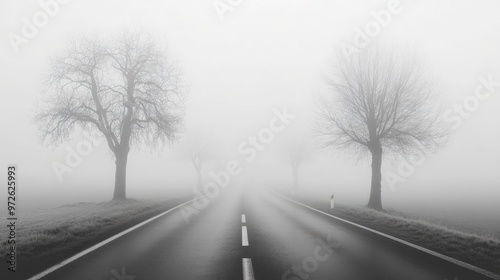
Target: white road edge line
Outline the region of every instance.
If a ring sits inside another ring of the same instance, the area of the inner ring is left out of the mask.
[[[244,258],[242,259],[243,273],[243,280],[255,280],[252,262],[250,258]]]
[[[417,245],[392,236],[372,229],[355,223],[338,217],[333,215],[314,208],[296,201],[292,199],[286,197],[274,191],[275,190],[267,189],[276,195],[291,202],[302,206],[332,218],[357,227],[371,232],[390,239],[403,244],[437,257],[468,269],[478,273],[496,280],[500,280],[500,276],[494,273],[459,260]]]
[[[202,198],[206,196],[202,196],[188,201],[155,216],[128,229],[121,232],[83,251],[43,271],[28,279],[29,280],[37,280],[47,275],[68,264],[89,253],[101,247],[122,236],[160,217],[170,212],[179,208],[196,200],[197,200]]]
[[[242,246],[249,246],[249,244],[248,237],[247,226],[242,226]]]
[[[242,223],[246,223],[246,218],[245,214],[242,214],[241,217],[241,221]]]

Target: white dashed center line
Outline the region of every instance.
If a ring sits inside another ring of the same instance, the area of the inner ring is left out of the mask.
[[[249,244],[248,237],[247,226],[242,226],[242,246],[249,246]]]
[[[255,280],[252,262],[251,258],[243,258],[242,260],[243,274],[243,280]],[[242,225],[242,246],[247,247],[249,246],[247,225]],[[241,214],[241,222],[242,224],[246,224],[246,218],[245,214]]]
[[[252,262],[250,258],[244,258],[242,259],[243,273],[243,280],[254,280],[254,274],[253,269]]]

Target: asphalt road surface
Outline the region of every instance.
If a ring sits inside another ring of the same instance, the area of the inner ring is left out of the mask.
[[[189,203],[187,208],[179,208],[114,240],[41,278],[46,279],[85,280],[165,280],[214,279],[301,280],[305,279],[374,280],[410,280],[414,279],[425,280],[479,280],[488,278],[394,241],[354,227],[287,201],[265,190],[235,189],[227,188],[218,197],[209,200],[209,204],[197,213],[186,211],[197,209]],[[198,201],[200,206],[207,201]]]

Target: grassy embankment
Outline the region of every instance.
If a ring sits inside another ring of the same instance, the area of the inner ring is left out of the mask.
[[[187,198],[178,198],[165,201],[143,201],[135,200],[115,201],[96,203],[77,203],[40,211],[18,212],[18,218],[16,232],[16,237],[18,245],[17,254],[19,263],[25,265],[34,265],[46,259],[52,262],[62,260],[109,237],[187,200]],[[7,239],[8,231],[7,227],[1,227],[0,232],[2,243],[1,253],[3,259],[7,249]]]
[[[336,204],[334,210],[330,210],[329,205],[329,201],[321,200],[314,198],[301,196],[292,198],[323,211],[370,228],[390,235],[434,251],[476,266],[500,275],[500,241],[492,236],[485,234],[480,234],[467,232],[448,226],[441,224],[433,223],[418,217],[409,216],[397,211],[391,210],[386,210],[382,212],[376,211],[360,206],[349,206]]]

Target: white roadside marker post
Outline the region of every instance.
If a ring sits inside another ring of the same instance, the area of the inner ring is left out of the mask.
[[[333,211],[334,207],[334,196],[332,193],[330,201],[330,206]]]

